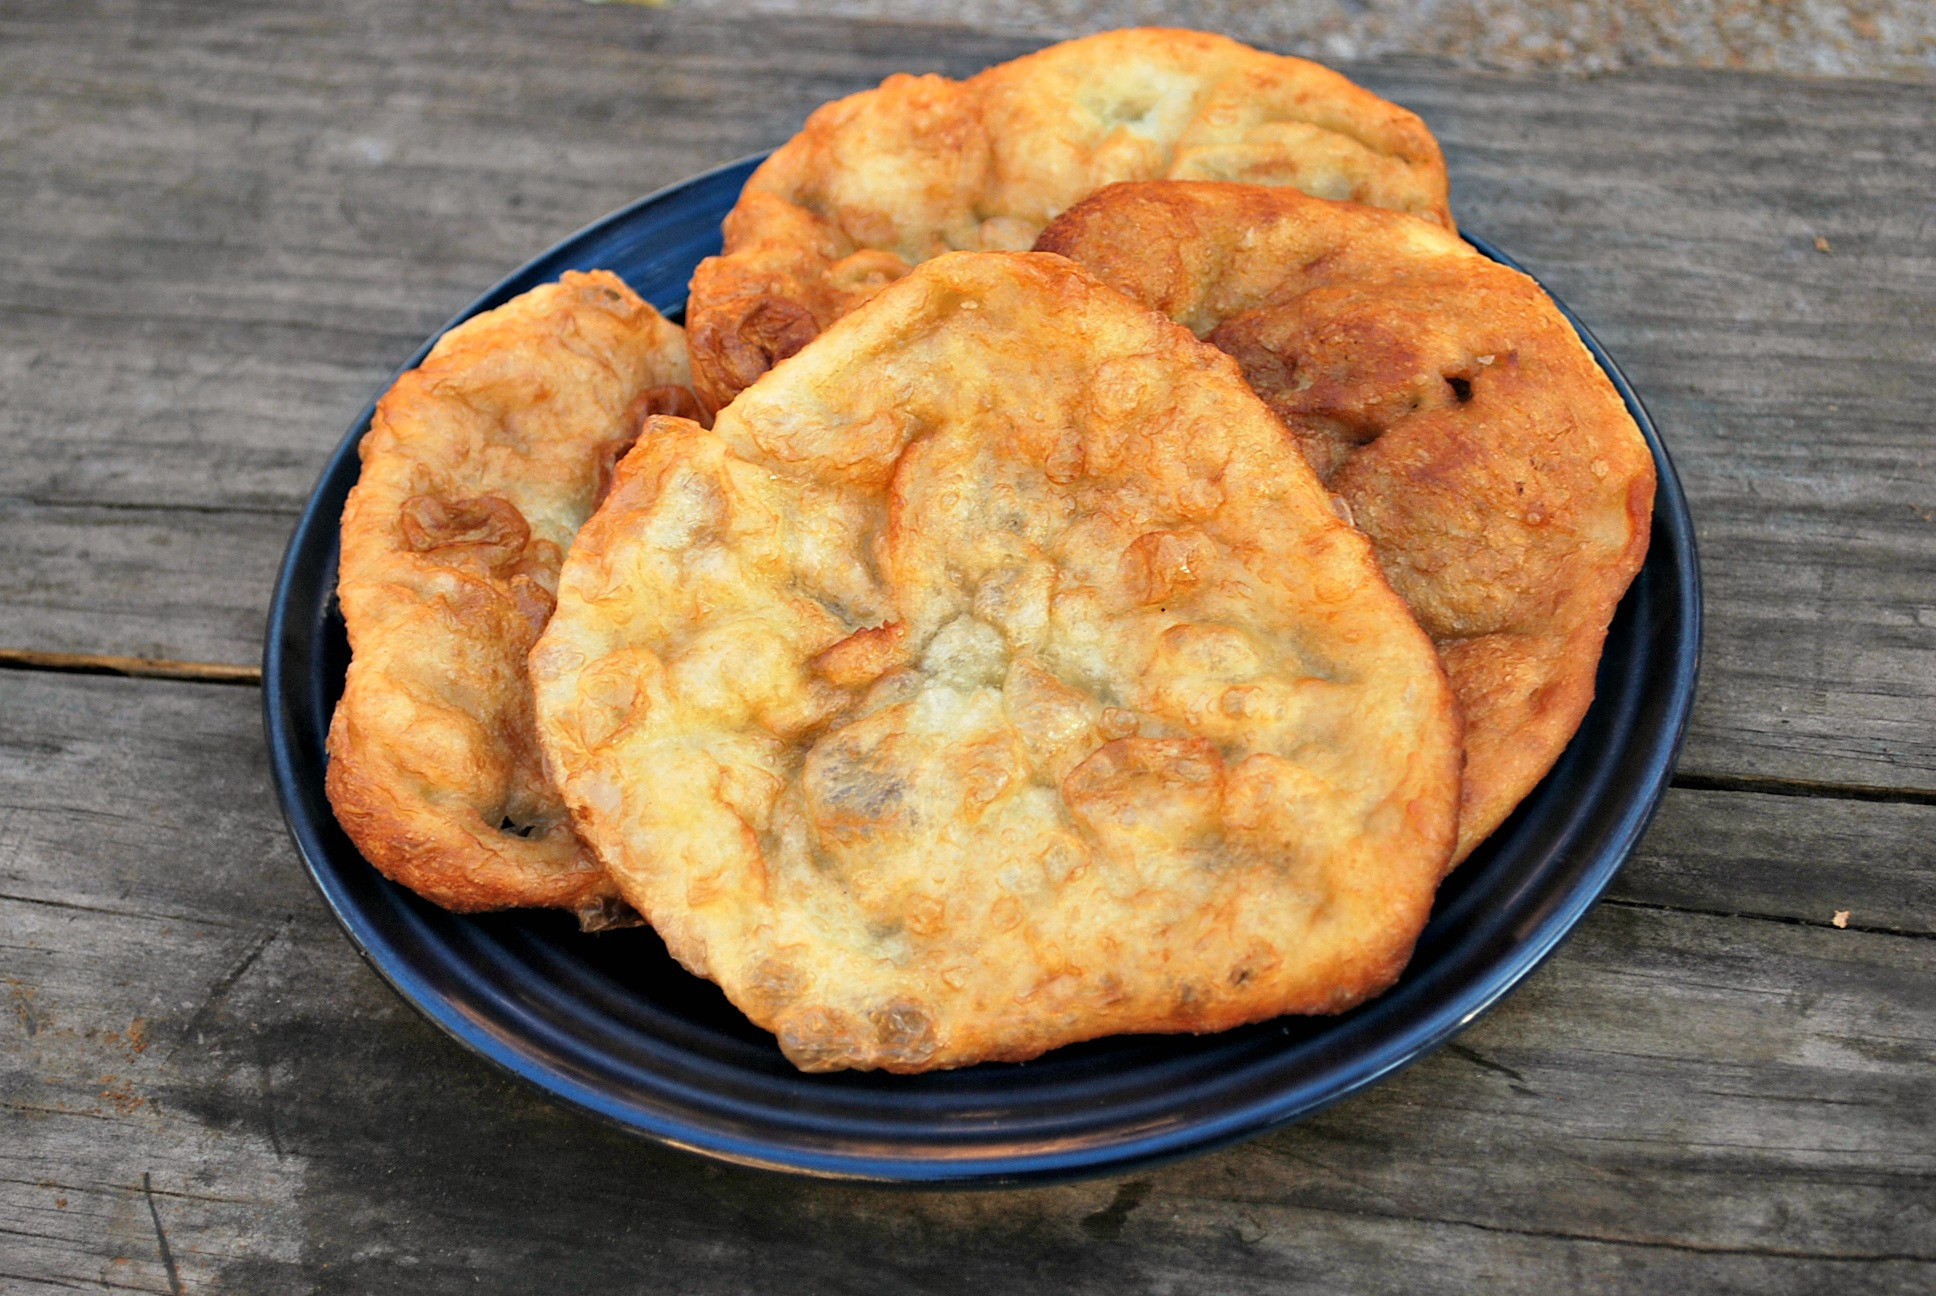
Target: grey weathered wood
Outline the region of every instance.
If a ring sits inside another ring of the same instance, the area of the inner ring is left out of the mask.
[[[1936,937],[1936,806],[1678,788],[1667,796],[1650,831],[1608,895],[1615,902],[1827,924],[1844,910],[1852,927]]]
[[[1723,79],[1667,73],[1550,90],[1535,109],[1515,82],[1457,80],[1403,86],[1405,100],[1428,118],[1448,148],[1460,220],[1516,253],[1586,320],[1621,362],[1659,422],[1687,485],[1701,545],[1709,616],[1703,690],[1683,768],[1892,786],[1936,787],[1932,692],[1936,687],[1936,472],[1927,392],[1936,374],[1936,94],[1902,87]]]
[[[911,1195],[775,1180],[635,1143],[548,1106],[423,1026],[355,957],[303,880],[269,798],[253,689],[0,670],[0,1289],[290,1292],[900,1290],[1912,1292],[1936,1287],[1936,614],[1936,481],[1926,397],[1936,381],[1936,99],[1923,88],[1668,72],[1579,81],[1485,77],[1391,62],[1351,71],[1424,113],[1448,147],[1461,219],[1527,260],[1613,347],[1659,418],[1693,494],[1711,597],[1707,668],[1682,788],[1604,902],[1551,964],[1448,1050],[1294,1130],[1133,1179],[1016,1194]],[[0,666],[36,665],[11,649],[253,663],[270,572],[321,460],[394,363],[501,271],[641,191],[784,137],[816,102],[908,68],[967,72],[1035,42],[959,29],[817,19],[744,21],[556,0],[86,3],[16,0],[0,12]],[[1865,783],[1895,801],[1789,795]]]
[[[629,1140],[555,1109],[450,1044],[414,1016],[356,959],[304,879],[271,804],[253,689],[0,672],[0,997],[0,1271],[29,1291],[108,1281],[166,1293],[163,1236],[183,1291],[753,1290],[1074,1291],[1911,1291],[1936,1280],[1936,896],[1907,866],[1931,860],[1924,808],[1844,801],[1810,841],[1816,865],[1748,894],[1738,880],[1767,869],[1767,843],[1739,827],[1806,832],[1795,798],[1680,792],[1614,894],[1549,965],[1455,1045],[1363,1096],[1255,1143],[1126,1180],[1020,1193],[926,1196],[794,1181],[716,1166]],[[1892,896],[1894,935],[1828,926],[1829,905],[1860,895]]]
[[[1322,60],[1424,56],[1471,68],[1523,72],[1558,71],[1598,74],[1636,66],[1727,68],[1927,82],[1936,76],[1936,12],[1911,0],[1824,0],[1804,6],[1777,5],[1731,6],[1711,0],[1685,0],[1668,7],[1641,0],[1601,0],[1588,7],[1555,5],[1537,0],[1466,0],[1451,6],[1431,0],[1383,0],[1375,5],[1259,4],[1251,0],[825,0],[677,0],[687,12],[806,14],[818,12],[1020,30],[1058,39],[1142,22],[1217,30],[1249,43]]]
[[[0,646],[250,661],[280,528],[258,513],[227,526],[183,515],[172,553],[146,553],[166,528],[70,529],[71,510],[97,506],[294,512],[345,425],[420,337],[508,267],[638,193],[785,137],[819,101],[906,68],[965,72],[1033,43],[961,30],[819,20],[732,21],[554,0],[515,5],[338,0],[301,9],[188,1],[93,10],[22,0],[0,17],[0,376],[9,396],[0,406],[0,553],[31,555],[35,573],[0,582]],[[1929,789],[1936,783],[1936,474],[1925,395],[1936,383],[1936,97],[1914,87],[1656,72],[1585,81],[1472,76],[1410,63],[1353,67],[1368,84],[1421,110],[1447,145],[1462,219],[1526,259],[1603,334],[1657,414],[1694,497],[1710,596],[1710,652],[1686,767],[1701,772]],[[206,599],[213,615],[184,619],[175,609]]]
[[[74,652],[236,663],[259,661],[267,594],[295,519],[289,513],[174,508],[37,505],[0,498],[0,650],[28,647]]]

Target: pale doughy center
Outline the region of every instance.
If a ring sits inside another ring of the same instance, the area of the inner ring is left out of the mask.
[[[983,253],[933,261],[739,399],[712,432],[670,420],[641,442],[566,565],[557,615],[531,660],[545,745],[586,836],[682,962],[715,980],[804,1067],[883,1066],[906,1071],[1034,1052],[1113,1030],[1213,1029],[1285,1011],[1333,1011],[1383,987],[1402,965],[1450,846],[1458,758],[1455,714],[1429,645],[1229,360],[1054,258]]]

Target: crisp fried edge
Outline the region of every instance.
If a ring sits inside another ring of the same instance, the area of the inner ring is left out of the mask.
[[[572,909],[587,932],[637,924],[596,855],[576,836],[567,819],[537,838],[508,838],[471,805],[456,813],[433,802],[411,803],[391,789],[415,779],[398,766],[384,741],[358,732],[366,719],[361,693],[377,684],[368,655],[360,661],[353,650],[358,628],[349,626],[353,658],[326,737],[325,792],[342,827],[363,856],[385,876],[446,909],[464,914],[522,907]],[[617,275],[603,270],[571,273],[462,323],[444,335],[417,369],[406,372],[380,397],[372,428],[391,399],[403,399],[414,387],[492,351],[495,334],[570,308],[545,291],[587,282],[619,294],[650,314],[657,349],[679,340],[680,330],[634,293]],[[346,554],[355,545],[391,553],[381,528],[356,519],[357,487],[344,507],[342,545]],[[370,445],[367,435],[358,448],[361,457]]]
[[[880,94],[878,87],[826,103],[809,116],[801,131],[769,156],[754,172],[725,222],[723,252],[700,263],[691,281],[687,322],[692,350],[695,388],[710,410],[722,409],[766,369],[786,358],[851,307],[847,294],[829,281],[835,252],[826,246],[820,218],[795,199],[809,185],[803,171],[822,138]],[[1427,218],[1449,230],[1456,228],[1449,204],[1449,178],[1440,146],[1422,118],[1318,62],[1259,50],[1218,34],[1179,28],[1138,27],[1115,30],[1060,43],[987,69],[960,83],[937,77],[923,78],[970,91],[993,76],[1014,76],[1032,64],[1053,59],[1069,46],[1106,43],[1161,44],[1234,49],[1323,84],[1330,96],[1350,103],[1355,114],[1376,120],[1393,156],[1429,168],[1436,198]]]
[[[1079,1030],[1061,1026],[958,1034],[962,1044],[919,1064],[902,1064],[883,1054],[812,1068],[787,1054],[803,1070],[877,1069],[907,1075],[992,1062],[1024,1062],[1062,1046],[1122,1033],[1207,1034],[1285,1015],[1333,1015],[1345,1012],[1388,990],[1401,977],[1426,922],[1454,845],[1463,750],[1462,713],[1437,653],[1373,561],[1368,575],[1419,641],[1438,694],[1430,722],[1447,737],[1434,770],[1424,767],[1431,751],[1412,753],[1412,771],[1402,782],[1404,812],[1429,863],[1409,885],[1384,889],[1376,900],[1385,908],[1386,928],[1306,978],[1316,984],[1300,997],[1266,997],[1261,983],[1252,994],[1179,1007],[1167,1017],[1116,1021],[1102,1014]],[[648,917],[675,958],[693,974],[717,981],[737,1008],[762,1029],[774,1030],[779,1020],[740,985],[720,980],[701,930],[680,911],[654,904],[654,893],[620,865],[611,869],[628,901]],[[595,566],[626,545],[631,527],[622,500],[662,466],[637,451],[620,464],[612,495],[619,507],[602,510],[586,524],[567,559],[567,568]],[[589,840],[598,838],[596,808],[573,795],[571,772],[564,753],[577,739],[564,739],[565,716],[545,722],[545,690],[538,688],[539,735],[574,817]],[[927,262],[924,268],[966,259],[1013,259],[1036,273],[1081,282],[1084,291],[1101,293],[1146,311],[1067,259],[1032,254],[958,253]],[[1213,366],[1228,373],[1236,390],[1254,401],[1234,361],[1155,312],[1149,312]],[[841,335],[864,328],[872,304],[842,318],[815,347],[838,346]],[[778,365],[762,384],[777,387],[794,366],[813,365],[812,351]],[[667,436],[683,421],[665,420]],[[547,646],[552,626],[532,654]],[[1310,488],[1323,492],[1313,476]]]
[[[1475,269],[1508,287],[1537,314],[1540,327],[1586,362],[1592,396],[1609,422],[1623,423],[1631,435],[1635,469],[1627,495],[1628,543],[1617,559],[1605,566],[1588,614],[1558,637],[1562,645],[1548,657],[1553,667],[1520,709],[1523,719],[1512,731],[1483,739],[1489,755],[1483,777],[1475,779],[1468,758],[1461,808],[1459,842],[1448,869],[1461,863],[1500,826],[1557,763],[1590,708],[1605,637],[1616,608],[1646,559],[1651,537],[1651,517],[1657,477],[1652,454],[1620,396],[1575,329],[1537,281],[1460,243],[1457,252],[1472,257]],[[1232,222],[1249,230],[1301,208],[1363,229],[1382,230],[1401,248],[1415,240],[1438,249],[1449,246],[1441,231],[1421,236],[1415,218],[1402,213],[1313,197],[1294,190],[1204,181],[1150,181],[1107,186],[1063,214],[1038,238],[1037,250],[1067,256],[1158,309],[1206,330],[1218,321],[1197,317],[1202,293],[1183,257],[1166,257],[1160,271],[1142,260],[1183,239],[1213,237]],[[1462,699],[1474,698],[1455,666],[1450,673]],[[1204,263],[1221,268],[1230,264],[1231,254],[1221,252]]]

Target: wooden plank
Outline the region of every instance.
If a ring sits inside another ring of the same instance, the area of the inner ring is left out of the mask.
[[[1847,783],[1936,788],[1931,699],[1936,677],[1936,463],[1929,455],[1924,393],[1936,382],[1936,220],[1927,196],[1936,180],[1936,98],[1876,85],[1824,85],[1661,73],[1527,95],[1513,81],[1405,78],[1400,96],[1426,116],[1447,146],[1461,221],[1514,252],[1581,315],[1615,354],[1655,415],[1687,486],[1702,551],[1709,619],[1702,693],[1683,768]]]
[[[1224,1152],[1123,1180],[1006,1194],[906,1195],[753,1175],[635,1142],[546,1105],[426,1027],[357,960],[306,883],[271,808],[253,689],[0,672],[0,998],[0,1271],[23,1292],[112,1282],[136,1290],[431,1292],[485,1289],[631,1290],[744,1292],[782,1275],[803,1291],[1318,1292],[1907,1292],[1936,1282],[1936,995],[1936,904],[1907,873],[1930,858],[1922,807],[1845,802],[1805,845],[1818,856],[1744,897],[1740,878],[1778,871],[1744,823],[1776,833],[1807,827],[1792,798],[1679,793],[1617,889],[1547,967],[1451,1048],[1305,1124]],[[1832,895],[1894,894],[1896,935],[1821,925]],[[1778,921],[1715,915],[1765,904]]]
[[[1587,8],[1557,7],[1539,0],[1492,0],[1449,6],[1430,0],[1386,0],[1374,7],[1259,4],[1251,0],[1084,0],[1079,4],[1017,5],[1010,0],[727,0],[677,0],[682,11],[717,14],[769,13],[793,15],[814,10],[1034,32],[1047,39],[1142,23],[1213,29],[1252,44],[1318,59],[1427,58],[1476,70],[1597,75],[1635,66],[1751,69],[1807,76],[1890,78],[1925,84],[1936,71],[1936,12],[1911,0],[1865,0],[1859,9],[1845,3],[1802,8],[1768,5],[1727,8],[1724,21],[1708,3],[1656,6],[1641,0],[1612,0]]]
[[[106,654],[84,654],[0,649],[0,669],[45,671],[62,673],[164,679],[258,687],[262,684],[262,670],[258,667],[154,658],[140,658]]]
[[[903,68],[967,71],[1034,43],[951,28],[814,19],[739,21],[561,0],[499,5],[338,0],[302,9],[197,0],[89,9],[33,0],[0,14],[0,248],[10,270],[0,289],[0,497],[9,497],[0,546],[32,563],[0,591],[0,647],[254,661],[260,602],[282,535],[261,513],[228,528],[173,511],[92,539],[71,509],[295,510],[345,425],[419,338],[504,269],[641,191],[785,137],[814,104]],[[1936,461],[1928,455],[1924,394],[1936,382],[1935,99],[1873,84],[1645,71],[1589,81],[1475,76],[1410,63],[1352,67],[1368,84],[1421,110],[1447,144],[1462,219],[1525,258],[1600,331],[1640,384],[1680,462],[1696,507],[1711,602],[1707,665],[1686,767],[1696,772],[1936,789]],[[148,544],[168,519],[178,534],[171,556]]]
[[[1936,936],[1936,806],[1682,789],[1669,793],[1647,837],[1610,892],[1615,902],[1830,925],[1838,912],[1847,911],[1853,929]]]
[[[251,665],[260,659],[268,593],[295,519],[291,513],[220,509],[37,505],[0,499],[0,651],[18,648]]]
[[[0,494],[84,503],[297,507],[328,451],[392,368],[464,302],[561,236],[645,192],[788,137],[814,105],[915,63],[964,71],[1030,47],[1026,40],[987,41],[956,31],[935,43],[923,31],[797,21],[757,27],[672,22],[560,0],[533,6],[395,5],[351,0],[293,19],[282,6],[175,1],[132,12],[106,6],[85,19],[63,4],[12,5],[0,22],[0,82],[11,105],[0,170],[10,274],[0,290],[0,372],[33,394],[0,412],[0,436],[23,452],[0,462]]]

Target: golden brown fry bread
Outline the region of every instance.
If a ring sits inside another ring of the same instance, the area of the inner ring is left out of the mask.
[[[657,419],[566,560],[557,612],[531,658],[541,742],[584,836],[685,966],[712,979],[803,1068],[914,1071],[1033,1056],[1060,1044],[1121,1031],[1211,1031],[1288,1012],[1335,1013],[1388,986],[1404,966],[1454,841],[1459,753],[1457,710],[1432,647],[1230,360],[1057,257],[984,252],[931,260],[745,392],[713,429]]]
[[[1147,28],[1116,31],[1059,44],[959,82],[938,76],[895,75],[878,88],[825,105],[754,173],[725,225],[725,254],[702,263],[692,281],[689,321],[699,393],[718,409],[767,369],[912,266],[948,250],[1027,249],[1046,222],[1095,189],[1116,181],[1167,178],[1234,180],[1276,185],[1413,212],[1451,227],[1446,173],[1437,143],[1418,117],[1314,63],[1265,53],[1208,33]]]
[[[525,658],[552,609],[561,556],[648,413],[694,409],[682,333],[609,272],[570,273],[454,328],[383,396],[360,450],[363,471],[344,509],[339,597],[354,655],[330,731],[327,790],[340,822],[367,858],[385,874],[458,912],[538,905],[576,909],[588,927],[608,924],[624,912],[611,883],[571,830],[569,817],[543,775],[533,732]]]
[[[1371,539],[1386,574],[1438,645],[1465,711],[1467,757],[1458,860],[1489,835],[1554,764],[1590,704],[1598,660],[1611,614],[1646,555],[1655,478],[1650,451],[1615,390],[1554,304],[1532,279],[1483,257],[1445,229],[1398,214],[1245,185],[1160,183],[1111,187],[1071,210],[1046,231],[1037,246],[1078,260],[1116,287],[1170,315],[1237,359],[1250,383],[1292,431],[1311,463]]]

